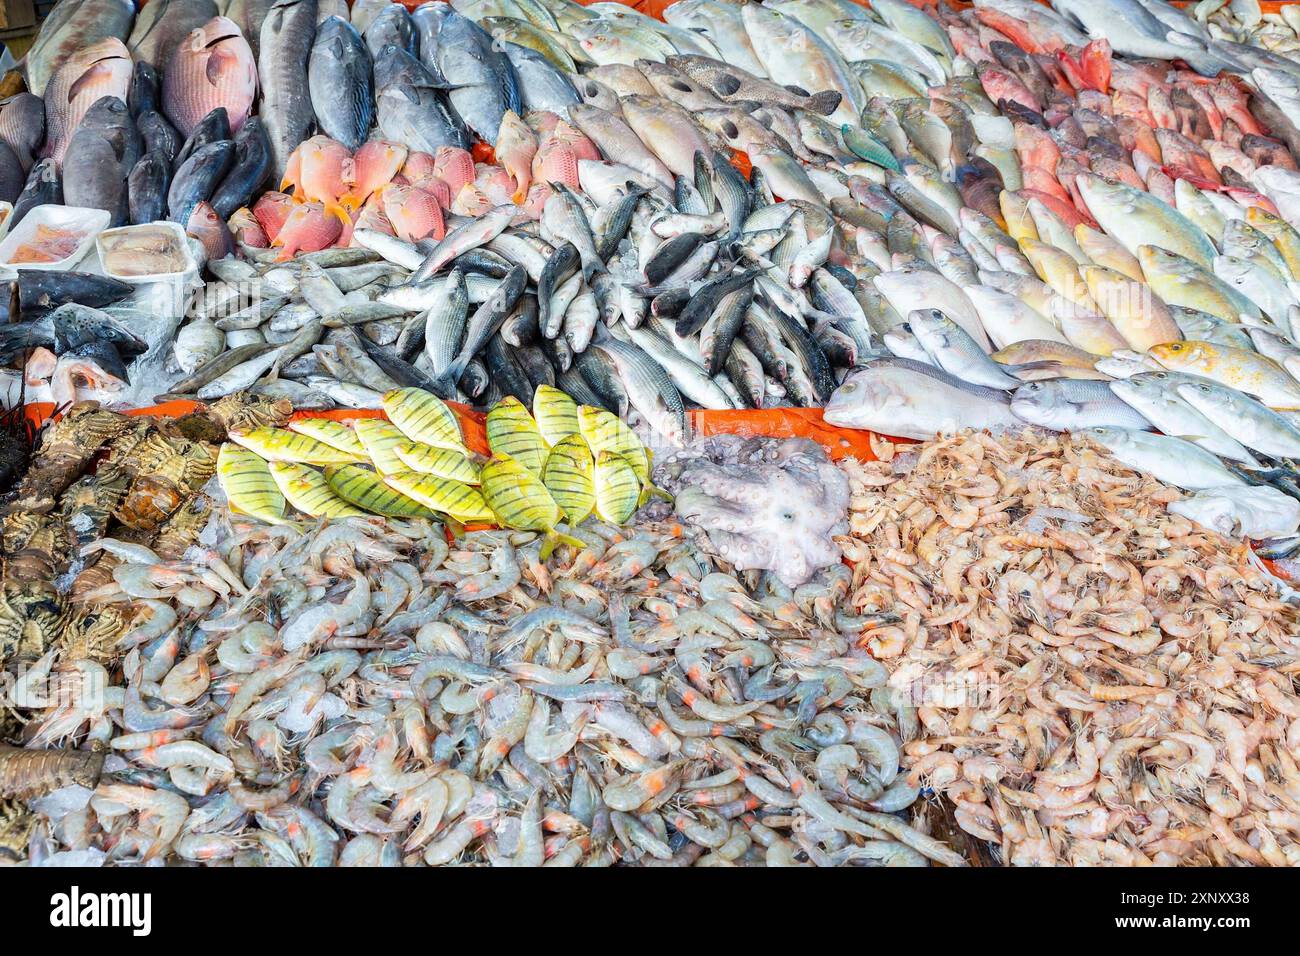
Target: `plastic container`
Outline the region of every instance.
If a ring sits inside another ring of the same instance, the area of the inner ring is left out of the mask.
[[[34,207],[0,243],[0,267],[7,270],[24,269],[55,271],[64,271],[74,269],[93,247],[98,234],[110,225],[111,215],[106,210],[48,204]],[[20,246],[33,239],[41,226],[59,229],[73,229],[84,235],[71,254],[55,262],[10,262]]]
[[[179,224],[161,221],[142,225],[125,226],[103,231],[96,238],[96,247],[99,270],[106,276],[139,287],[150,286],[147,290],[141,290],[141,294],[146,295],[156,314],[179,316],[184,312],[189,292],[197,283],[201,264],[194,252],[194,244]],[[183,265],[179,270],[145,274],[130,274],[114,271],[106,254],[113,239],[138,233],[142,234],[163,229],[171,237]]]

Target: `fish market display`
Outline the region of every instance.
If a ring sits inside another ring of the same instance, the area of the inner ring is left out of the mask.
[[[32,455],[8,462],[0,654],[69,680],[104,680],[111,691],[94,712],[35,700],[0,759],[0,855],[81,862],[963,864],[909,805],[926,786],[1004,863],[1295,863],[1294,594],[1263,570],[1300,573],[1300,14],[1246,0],[1050,0],[937,0],[678,0],[654,18],[621,3],[566,0],[239,0],[59,0],[21,66],[27,89],[0,101],[0,394],[5,410],[47,401],[59,410]],[[898,687],[933,677],[996,689],[996,707],[916,703]],[[174,399],[196,404],[175,423],[128,417],[120,411]],[[884,462],[830,461],[865,446]]]
[[[1282,601],[1247,549],[1164,509],[1183,494],[1121,464],[1086,437],[963,434],[913,447],[899,446],[891,460],[848,465],[854,507],[844,554],[854,562],[851,605],[857,615],[896,613],[901,621],[863,632],[867,647],[890,668],[890,688],[916,705],[915,733],[903,743],[904,780],[945,795],[962,830],[995,847],[1001,862],[1012,865],[1295,865],[1300,859],[1300,832],[1295,828],[1297,697],[1292,675],[1298,607]]]
[[[217,376],[222,388],[269,388],[314,406],[373,407],[392,386],[416,386],[487,408],[509,394],[528,406],[539,384],[562,386],[585,402],[634,416],[670,444],[686,437],[686,411],[831,404],[828,422],[919,438],[950,429],[1061,422],[1142,427],[1142,412],[1078,381],[1118,379],[1133,361],[1214,378],[1171,358],[1176,343],[1210,343],[1218,368],[1269,381],[1251,394],[1279,412],[1300,397],[1287,370],[1300,250],[1297,160],[1300,66],[1217,25],[1214,16],[1254,16],[1240,4],[1181,12],[1162,4],[982,1],[963,11],[888,3],[692,0],[670,5],[662,22],[615,3],[359,5],[346,18],[309,0],[252,5],[198,22],[204,0],[178,0],[140,17],[126,45],[112,32],[58,60],[51,87],[78,89],[70,110],[46,96],[42,130],[22,96],[2,107],[0,133],[16,157],[50,153],[56,168],[32,164],[22,194],[52,198],[47,176],[62,173],[62,195],[111,212],[115,224],[172,219],[204,246],[209,285],[246,284],[243,296],[219,292],[191,306],[174,362],[149,369],[156,394],[213,396],[212,381],[195,382],[190,342],[225,336],[218,363],[247,345],[273,346]],[[86,140],[78,162],[59,165],[73,135]],[[360,344],[368,363],[336,360]],[[1059,380],[1020,395],[1022,383]],[[202,301],[240,304],[223,314]]]

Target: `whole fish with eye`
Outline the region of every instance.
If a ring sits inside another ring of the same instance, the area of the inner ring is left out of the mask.
[[[309,92],[308,65],[316,30],[317,0],[276,0],[262,23],[258,56],[258,73],[261,85],[258,113],[266,128],[272,151],[272,177],[277,182],[284,177],[290,153],[309,135],[314,118]]]
[[[475,22],[453,11],[443,19],[439,30],[436,60],[439,72],[450,88],[448,98],[452,109],[469,129],[490,145],[495,145],[502,117],[507,111],[522,112],[518,86],[509,58],[497,49],[492,37]]]
[[[69,60],[82,51],[107,38],[125,42],[130,33],[135,14],[134,0],[62,0],[44,21],[35,42],[23,60],[28,91],[39,97],[45,96],[47,86],[57,71]]]

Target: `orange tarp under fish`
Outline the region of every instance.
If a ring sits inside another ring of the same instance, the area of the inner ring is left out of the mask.
[[[874,460],[871,444],[874,437],[871,432],[830,426],[824,422],[821,408],[791,408],[754,410],[689,411],[691,426],[698,435],[736,434],[748,437],[809,438],[821,445],[832,459],[854,457],[860,460]],[[489,455],[483,413],[459,403],[449,402],[449,406],[459,419],[467,447],[476,454]],[[338,409],[329,411],[301,411],[294,414],[293,418],[320,417],[343,421],[365,418],[387,418],[383,410]],[[124,414],[179,417],[202,407],[200,403],[178,400],[155,406],[129,410]],[[55,412],[53,403],[33,403],[24,407],[27,420],[37,429]]]

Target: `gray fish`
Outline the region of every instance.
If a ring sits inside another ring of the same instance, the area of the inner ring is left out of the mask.
[[[1004,392],[967,383],[940,369],[902,358],[877,359],[851,372],[826,404],[824,417],[829,424],[924,440],[941,433],[952,433],[965,429],[1001,429],[1017,427],[1023,423],[1011,412],[1009,397]]]
[[[502,118],[506,111],[521,112],[520,95],[508,56],[499,51],[492,37],[475,22],[453,11],[447,14],[440,28],[436,62],[440,73],[450,87],[448,96],[451,107],[464,123],[489,145],[495,145]]]
[[[556,113],[567,119],[569,107],[581,101],[573,82],[543,55],[531,49],[506,41],[501,46],[515,72],[521,104],[525,111],[542,110]]]
[[[37,152],[45,137],[45,113],[43,100],[29,93],[20,93],[0,102],[0,140],[11,149],[18,161],[23,174],[28,173],[35,161]]]
[[[143,152],[156,152],[166,157],[170,164],[175,159],[182,146],[182,141],[177,131],[161,113],[156,111],[146,111],[137,117],[136,124],[141,136]]]
[[[237,209],[250,203],[266,183],[270,174],[272,159],[270,142],[260,117],[249,117],[234,138],[234,153],[230,169],[221,179],[211,197],[210,203],[222,220],[227,220]]]
[[[165,155],[155,150],[144,154],[131,169],[127,179],[128,213],[130,223],[138,225],[153,222],[166,218],[167,196],[171,175],[171,164]]]
[[[386,7],[364,28],[364,42],[371,56],[376,58],[386,46],[393,45],[413,55],[417,54],[416,35],[416,28],[411,16],[405,7],[396,2]]]
[[[375,62],[376,112],[379,126],[385,138],[406,144],[412,150],[434,153],[442,146],[469,148],[469,137],[460,119],[451,112],[435,84],[432,74],[407,52],[391,46],[384,49]]]
[[[309,95],[308,64],[315,34],[317,15],[317,0],[276,0],[261,25],[258,67],[261,89],[258,112],[265,126],[271,145],[273,178],[278,182],[283,176],[291,153],[310,133],[314,117]]]
[[[1139,373],[1128,378],[1105,383],[1114,394],[1137,410],[1165,435],[1184,438],[1216,455],[1240,462],[1252,467],[1258,467],[1259,463],[1241,442],[1214,423],[1183,398],[1176,387],[1187,379],[1167,376],[1163,373]]]
[[[424,315],[424,351],[436,378],[443,378],[457,356],[464,335],[468,313],[469,298],[464,275],[459,269],[453,269],[449,274],[447,281],[443,283],[435,300]]]
[[[1011,411],[1018,417],[1031,424],[1057,431],[1074,431],[1090,427],[1109,426],[1140,429],[1151,428],[1150,422],[1140,412],[1117,398],[1104,381],[1066,379],[1050,379],[1022,384],[1011,397]]]
[[[656,431],[671,443],[679,445],[684,441],[687,431],[685,407],[679,392],[663,368],[638,346],[606,336],[600,341],[592,342],[592,348],[605,354],[615,366],[619,382],[629,402]]]
[[[137,15],[127,45],[137,63],[143,62],[162,70],[190,32],[203,26],[220,12],[214,0],[150,0]]]
[[[439,86],[446,86],[446,81],[437,64],[440,31],[443,22],[452,11],[451,5],[444,3],[425,3],[418,7],[411,16],[416,35],[416,50],[421,62],[430,72]]]
[[[193,153],[176,171],[169,189],[167,200],[169,217],[173,222],[187,223],[195,206],[210,199],[233,165],[235,153],[235,143],[229,140],[220,140],[203,146]]]
[[[11,232],[31,209],[44,204],[63,205],[62,183],[57,166],[53,159],[42,159],[31,168],[21,193],[15,202],[9,225]]]
[[[458,354],[441,377],[443,381],[450,383],[457,382],[468,363],[495,335],[522,295],[528,280],[526,271],[518,265],[502,280],[489,298],[475,312],[468,322],[464,342]]]
[[[14,203],[21,194],[25,183],[25,177],[22,165],[17,156],[8,144],[0,141],[0,202]]]
[[[374,117],[373,64],[371,54],[360,35],[350,23],[338,17],[330,17],[320,24],[310,56],[308,74],[310,95],[317,122],[323,132],[354,151],[365,142]]]
[[[1021,383],[1019,379],[1007,373],[1005,367],[992,360],[984,350],[963,328],[936,309],[919,309],[908,313],[908,324],[922,346],[937,366],[967,382],[997,389],[1016,389]]]
[[[64,201],[69,205],[108,210],[112,217],[110,225],[126,225],[129,216],[126,180],[140,153],[140,139],[124,101],[114,96],[105,96],[93,104],[74,134],[64,161],[63,174]]]

